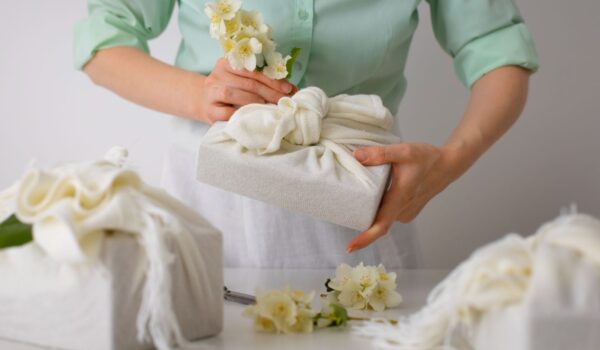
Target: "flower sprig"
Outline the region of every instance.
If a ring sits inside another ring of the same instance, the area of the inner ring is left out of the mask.
[[[235,69],[245,69],[249,71],[259,70],[272,79],[287,79],[291,77],[293,64],[300,50],[299,48],[292,49],[290,55],[284,56],[276,50],[276,45],[271,36],[271,27],[264,23],[261,12],[253,11],[248,11],[241,9],[242,0],[218,0],[214,3],[207,3],[205,7],[205,13],[210,19],[210,36],[218,40],[230,65]]]
[[[341,305],[324,301],[320,311],[313,310],[311,307],[315,292],[307,293],[302,290],[295,290],[285,289],[283,290],[273,290],[263,293],[261,292],[257,293],[256,304],[251,305],[244,310],[244,315],[254,319],[254,327],[256,331],[274,333],[309,333],[313,331],[315,327],[320,328],[346,325],[348,318],[346,309]]]
[[[362,310],[369,309],[380,311],[397,306],[402,302],[402,297],[396,290],[396,275],[393,271],[388,273],[383,265],[375,266],[366,266],[361,263],[353,268],[346,264],[342,264],[337,267],[335,278],[327,280],[325,284],[328,294],[328,298],[348,308]]]

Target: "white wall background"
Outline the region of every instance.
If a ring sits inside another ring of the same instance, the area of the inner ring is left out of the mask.
[[[533,78],[528,106],[517,125],[461,179],[430,203],[417,220],[425,263],[429,267],[451,267],[467,256],[473,249],[508,232],[532,233],[543,222],[554,217],[561,207],[576,201],[582,211],[600,216],[600,114],[597,108],[600,101],[600,2],[592,0],[567,1],[559,0],[521,1],[520,8],[533,35],[541,58],[541,70]],[[43,165],[51,165],[59,161],[92,159],[101,156],[111,145],[120,144],[130,149],[134,165],[150,183],[159,183],[162,153],[166,146],[165,131],[170,117],[133,105],[94,85],[82,74],[72,68],[72,31],[74,23],[86,15],[85,1],[57,1],[23,0],[11,2],[0,14],[0,187],[6,187],[21,174],[30,159],[35,158]],[[415,36],[407,70],[409,87],[400,110],[400,122],[406,139],[441,144],[460,118],[469,94],[453,75],[451,60],[438,48],[431,31],[427,4],[421,6],[421,24]],[[179,34],[174,20],[165,34],[150,44],[155,56],[169,62],[174,60]]]

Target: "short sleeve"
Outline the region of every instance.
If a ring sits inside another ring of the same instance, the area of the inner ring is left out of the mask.
[[[469,88],[483,75],[496,68],[508,65],[516,65],[528,69],[533,72],[539,68],[538,58],[532,38],[522,19],[516,6],[512,0],[429,0],[433,28],[436,38],[444,50],[453,57],[455,72],[462,83]]]
[[[88,5],[89,16],[75,26],[74,46],[75,64],[76,68],[80,69],[101,49],[118,46],[126,46],[135,47],[149,53],[147,41],[160,35],[166,28],[174,8],[175,0],[89,0]]]

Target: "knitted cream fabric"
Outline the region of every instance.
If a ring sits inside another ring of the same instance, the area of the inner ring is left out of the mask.
[[[209,266],[204,259],[192,235],[207,235],[221,241],[220,234],[202,218],[163,191],[146,185],[134,171],[121,168],[128,153],[123,148],[115,148],[108,152],[105,160],[84,163],[68,164],[46,170],[31,168],[16,185],[0,194],[2,213],[6,217],[12,208],[21,222],[32,224],[35,249],[22,249],[23,253],[42,261],[47,258],[54,263],[69,266],[85,266],[97,260],[107,232],[133,235],[144,252],[145,266],[142,272],[145,282],[137,318],[138,341],[152,341],[158,349],[167,349],[174,345],[188,345],[182,334],[172,307],[172,278],[168,268],[174,260],[174,254],[178,254],[184,266],[195,297],[221,300],[221,287],[210,280]],[[0,262],[15,261],[15,250],[9,253],[0,251]],[[4,263],[0,266],[3,274],[19,271],[19,267]],[[14,276],[15,280],[24,281],[37,276]],[[10,259],[2,259],[4,254],[13,255]],[[76,288],[76,280],[69,285]]]
[[[320,88],[309,87],[299,91],[292,97],[283,97],[278,104],[252,104],[244,106],[237,110],[229,121],[216,123],[206,134],[198,152],[197,177],[202,182],[295,211],[306,213],[327,221],[359,230],[367,229],[372,222],[388,180],[390,166],[386,165],[366,168],[353,158],[352,151],[359,146],[385,145],[400,142],[399,138],[390,132],[393,118],[378,96],[370,95],[339,95],[329,99]]]
[[[397,326],[383,323],[368,322],[355,328],[358,333],[367,336],[374,337],[376,345],[381,348],[400,349],[507,349],[526,350],[574,348],[586,350],[596,349],[598,337],[596,330],[600,324],[600,228],[600,221],[590,216],[579,214],[568,214],[542,226],[535,235],[526,238],[513,234],[479,249],[460,265],[430,293],[427,304],[421,311],[400,321]]]

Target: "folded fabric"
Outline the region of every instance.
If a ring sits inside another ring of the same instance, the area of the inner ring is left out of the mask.
[[[568,214],[545,225],[533,236],[526,238],[513,234],[479,249],[460,265],[429,294],[426,307],[395,325],[369,322],[355,328],[357,333],[374,338],[380,348],[410,349],[504,349],[531,350],[575,348],[585,350],[596,349],[599,338],[596,331],[600,325],[600,227],[600,221],[590,216],[579,214]]]
[[[299,91],[292,97],[281,98],[277,104],[252,104],[244,106],[237,110],[228,122],[217,123],[211,127],[204,137],[198,153],[197,180],[231,191],[293,210],[303,212],[334,223],[360,230],[369,228],[387,184],[390,167],[386,165],[366,168],[353,158],[352,151],[359,146],[370,146],[396,143],[401,140],[389,131],[394,120],[377,95],[340,95],[330,98],[319,88],[309,87]]]
[[[129,234],[135,238],[143,252],[140,256],[142,260],[125,262],[142,266],[141,278],[145,281],[137,318],[138,342],[150,341],[160,349],[167,349],[174,345],[184,345],[189,343],[183,336],[173,309],[172,280],[170,266],[176,258],[180,260],[189,281],[192,294],[199,298],[205,298],[219,305],[222,299],[222,254],[207,260],[200,252],[196,236],[201,236],[205,242],[211,242],[211,249],[220,254],[221,242],[220,233],[194,212],[161,190],[146,185],[135,172],[121,167],[127,155],[125,149],[113,148],[107,155],[107,160],[76,164],[68,164],[47,170],[31,168],[17,184],[0,195],[4,202],[0,208],[14,208],[18,220],[33,225],[33,248],[0,251],[0,271],[7,276],[11,274],[18,285],[34,285],[37,278],[57,278],[61,276],[26,276],[18,273],[24,270],[10,264],[17,251],[35,253],[40,261],[47,258],[60,266],[81,266],[101,263],[100,254],[107,234]],[[11,253],[12,259],[1,259]],[[222,315],[222,305],[216,311]],[[3,210],[4,215],[10,214],[8,210]],[[221,276],[219,281],[214,276]]]

